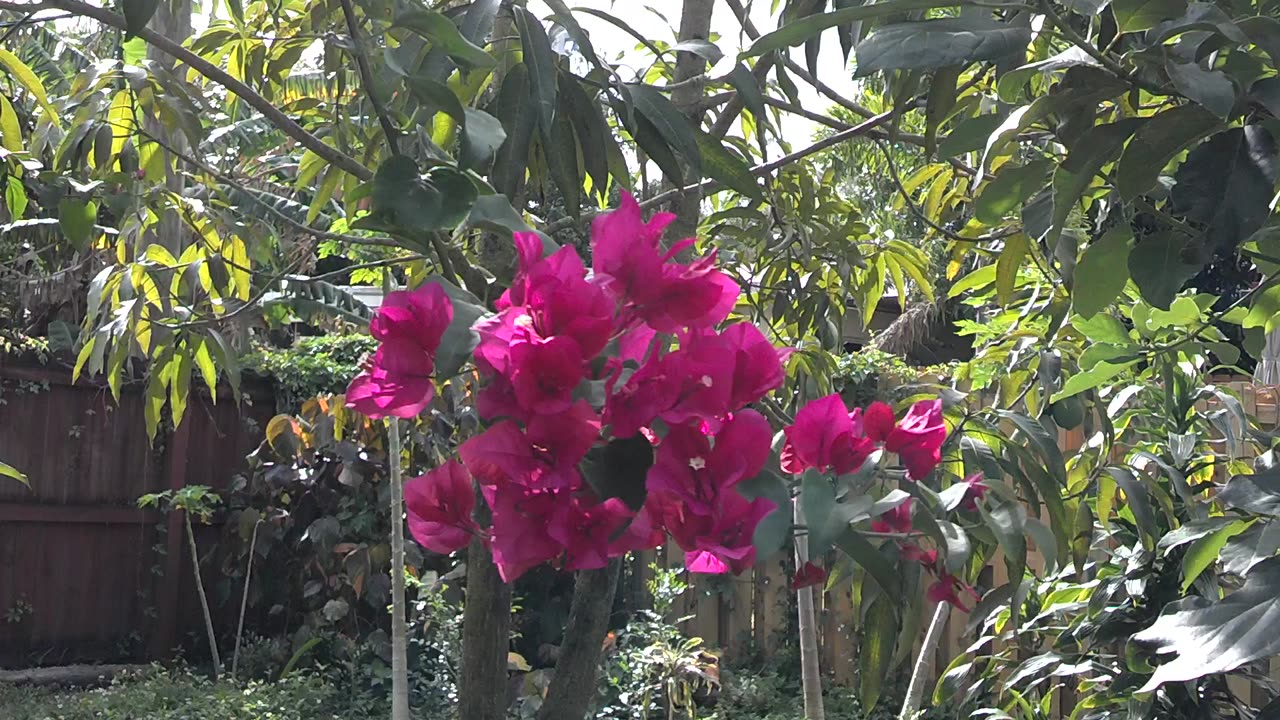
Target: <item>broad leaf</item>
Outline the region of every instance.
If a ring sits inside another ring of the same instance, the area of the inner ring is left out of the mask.
[[[765,498],[774,503],[775,509],[763,518],[754,531],[753,542],[758,558],[766,558],[779,551],[790,537],[793,514],[790,494],[786,484],[780,476],[766,469],[755,477],[742,482],[735,489],[748,499]]]
[[[1280,550],[1280,521],[1267,520],[1256,522],[1244,532],[1230,539],[1218,554],[1224,571],[1242,577],[1246,576],[1257,564],[1276,555]]]
[[[901,593],[901,576],[887,557],[874,545],[855,530],[847,528],[835,541],[835,545],[858,565],[864,569],[885,594],[891,598],[898,598]]]
[[[777,30],[761,36],[743,53],[742,57],[758,56],[776,50],[803,44],[826,29],[872,18],[954,5],[955,1],[939,0],[890,0],[886,2],[864,4],[837,10],[833,12],[812,14],[794,22],[787,23]]]
[[[975,216],[982,222],[991,225],[999,224],[1006,215],[1021,207],[1022,203],[1045,186],[1053,169],[1053,162],[1047,159],[1041,159],[1022,166],[1005,165],[994,179],[984,186],[974,203]]]
[[[1220,601],[1212,602],[1196,596],[1171,604],[1152,626],[1134,635],[1132,640],[1158,656],[1173,655],[1171,660],[1157,667],[1155,673],[1138,692],[1150,692],[1165,683],[1193,680],[1207,675],[1228,672],[1248,663],[1280,653],[1280,633],[1273,632],[1280,622],[1280,558],[1271,558],[1260,563],[1248,574],[1244,586]]]
[[[874,599],[866,615],[859,651],[860,669],[860,698],[863,706],[868,712],[875,707],[882,693],[883,684],[889,672],[897,641],[899,623],[894,601],[886,594],[878,594]]]
[[[1244,531],[1248,526],[1247,522],[1238,520],[1193,541],[1182,558],[1182,570],[1183,576],[1181,591],[1185,594],[1201,573],[1218,560],[1219,553],[1228,540]]]
[[[1073,276],[1072,298],[1073,309],[1083,317],[1090,318],[1107,308],[1123,291],[1129,277],[1127,262],[1132,235],[1129,227],[1124,224],[1118,224],[1086,248]]]
[[[524,186],[528,164],[530,143],[538,124],[538,114],[529,85],[529,68],[523,63],[519,63],[509,70],[500,88],[496,99],[489,109],[502,123],[506,137],[495,158],[490,179],[495,189],[509,198],[517,197]]]
[[[511,204],[506,195],[494,194],[479,197],[473,205],[467,223],[471,225],[491,230],[497,230],[509,232],[537,233],[542,241],[545,253],[549,255],[559,249],[558,244],[549,237],[529,226]]]
[[[75,198],[67,197],[60,201],[58,207],[58,224],[63,233],[72,244],[78,249],[86,249],[93,237],[97,213],[97,206],[92,202]]]
[[[1113,0],[1111,7],[1115,17],[1117,28],[1120,33],[1140,32],[1155,27],[1162,21],[1178,17],[1185,12],[1187,5],[1186,0]]]
[[[444,289],[450,300],[453,308],[453,319],[443,334],[435,358],[435,373],[437,379],[443,381],[457,374],[470,358],[479,341],[479,337],[473,327],[478,320],[488,314],[482,301],[467,291],[437,275],[431,275],[424,281],[437,283]]]
[[[619,498],[633,511],[638,511],[644,504],[646,496],[645,477],[653,461],[653,447],[645,436],[638,434],[628,438],[615,438],[605,445],[593,449],[582,464],[584,478],[600,499]]]
[[[424,9],[415,9],[398,16],[395,20],[394,25],[414,32],[430,42],[432,47],[443,50],[449,57],[468,67],[492,67],[497,62],[484,49],[471,42],[449,18],[437,11]]]
[[[1280,468],[1272,468],[1253,475],[1237,475],[1230,478],[1226,485],[1217,495],[1217,499],[1228,506],[1253,514],[1280,516]]]
[[[1145,300],[1157,308],[1168,309],[1182,285],[1200,270],[1201,266],[1193,252],[1189,252],[1182,237],[1171,232],[1167,232],[1146,237],[1140,240],[1129,253],[1128,262],[1129,273]]]
[[[1055,247],[1058,238],[1071,212],[1103,166],[1115,159],[1126,141],[1142,122],[1135,119],[1125,119],[1115,123],[1096,126],[1087,130],[1073,146],[1067,157],[1057,169],[1054,175],[1053,221],[1047,239],[1051,247]]]
[[[703,170],[707,176],[736,191],[752,199],[763,202],[764,197],[757,180],[752,173],[749,165],[737,155],[725,147],[720,140],[699,129],[696,137]]]
[[[1213,136],[1193,149],[1174,175],[1176,182],[1170,196],[1171,211],[1204,228],[1208,249],[1233,250],[1243,241],[1263,226],[1270,212],[1270,204],[1277,175],[1277,148],[1271,134],[1260,125],[1248,125],[1243,128],[1233,128]]]
[[[1155,185],[1161,170],[1185,149],[1221,127],[1222,123],[1216,116],[1195,104],[1185,104],[1157,113],[1136,131],[1121,157],[1115,172],[1116,187],[1124,198],[1133,198],[1149,190]]]
[[[1181,63],[1170,61],[1166,65],[1166,69],[1175,87],[1184,95],[1209,110],[1217,116],[1224,119],[1229,117],[1236,101],[1236,87],[1226,73],[1218,70],[1205,70],[1195,63]]]
[[[654,128],[668,147],[680,155],[688,166],[693,177],[698,178],[702,175],[699,143],[692,126],[667,97],[653,87],[641,84],[627,85],[635,105],[636,112]],[[685,179],[679,175],[669,179],[682,184]]]
[[[413,235],[426,231],[454,228],[466,218],[477,195],[476,188],[467,176],[448,166],[435,166],[425,175],[420,175],[416,162],[405,156],[392,156],[378,168],[373,184],[371,220],[375,223]]]
[[[856,47],[856,74],[862,76],[881,70],[929,69],[978,61],[1000,59],[1025,50],[1031,38],[1030,26],[1016,26],[979,15],[887,25],[875,31]]]
[[[125,20],[127,33],[126,37],[136,36],[150,21],[159,5],[159,0],[121,0],[121,7]]]
[[[475,168],[482,170],[488,167],[497,151],[506,139],[506,134],[500,121],[491,115],[483,111],[468,107],[463,109],[465,119],[459,151],[459,166],[463,169]]]
[[[27,476],[9,464],[0,461],[0,476],[9,477],[25,485],[29,486],[29,482]]]

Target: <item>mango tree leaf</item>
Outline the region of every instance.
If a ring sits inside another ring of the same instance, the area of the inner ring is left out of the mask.
[[[1265,631],[1280,622],[1280,558],[1271,558],[1260,563],[1249,573],[1243,587],[1215,603],[1195,596],[1170,604],[1152,626],[1134,635],[1132,641],[1157,656],[1174,655],[1170,661],[1158,666],[1150,679],[1138,692],[1150,692],[1166,682],[1179,682],[1231,671],[1245,664],[1280,653],[1280,633]]]
[[[529,71],[525,63],[518,63],[509,70],[498,92],[497,97],[490,110],[502,123],[506,136],[494,159],[493,169],[490,179],[495,189],[510,198],[517,196],[524,185],[528,165],[529,149],[533,134],[538,125],[537,111],[529,85]]]
[[[1002,167],[998,175],[985,186],[975,200],[974,207],[975,215],[981,222],[991,225],[999,224],[1007,214],[1022,206],[1022,203],[1045,186],[1054,167],[1053,162],[1048,159],[1041,159],[1022,166],[1007,165]]]
[[[701,39],[693,39],[679,42],[670,48],[674,51],[690,52],[700,57],[713,65],[724,57],[724,53],[713,43],[707,40]]]
[[[482,48],[468,40],[454,23],[449,18],[437,11],[424,9],[414,9],[396,17],[394,25],[411,31],[429,41],[432,47],[441,49],[452,59],[470,68],[482,68],[491,67],[496,64],[496,60]]]
[[[1128,225],[1121,223],[1109,230],[1087,247],[1075,271],[1072,292],[1073,309],[1084,318],[1093,317],[1106,308],[1122,293],[1129,276],[1127,262],[1132,235]]]
[[[938,144],[938,157],[941,161],[964,153],[981,150],[986,146],[988,139],[994,131],[1001,126],[1004,118],[1001,114],[991,113],[968,118],[956,124],[953,130]]]
[[[60,201],[58,207],[58,224],[63,233],[72,244],[78,249],[85,249],[92,239],[97,215],[97,206],[92,202],[68,196]]]
[[[1190,222],[1203,227],[1210,247],[1231,250],[1263,226],[1270,213],[1270,203],[1277,176],[1277,147],[1272,135],[1260,125],[1248,125],[1243,128],[1235,128],[1216,134],[1193,149],[1175,173],[1175,183],[1170,196],[1170,210]]]
[[[122,0],[121,4],[126,26],[126,37],[132,37],[138,34],[149,22],[159,5],[159,0]]]
[[[1073,146],[1067,157],[1057,169],[1054,175],[1053,222],[1048,234],[1050,246],[1054,246],[1071,212],[1102,167],[1116,158],[1124,144],[1142,122],[1135,119],[1125,119],[1114,123],[1095,126],[1087,130]]]
[[[506,139],[506,134],[500,121],[486,112],[467,107],[463,109],[465,119],[459,151],[459,167],[463,169],[474,168],[482,170],[488,168],[495,154]]]
[[[1171,232],[1167,232],[1144,237],[1130,251],[1128,259],[1129,274],[1140,291],[1144,300],[1157,308],[1168,309],[1177,293],[1186,281],[1195,275],[1202,267],[1186,249],[1183,238]],[[1191,255],[1192,259],[1186,259],[1186,255]]]
[[[511,9],[522,41],[524,63],[528,66],[531,92],[538,109],[540,126],[549,134],[552,128],[556,110],[557,78],[556,57],[544,28],[534,16],[523,8],[518,6]]]
[[[1236,475],[1230,478],[1225,487],[1217,494],[1217,499],[1228,506],[1253,514],[1273,516],[1280,516],[1280,466],[1250,475]]]
[[[1024,50],[1031,40],[1030,26],[1015,26],[978,14],[958,17],[888,25],[876,30],[856,46],[856,75],[862,76],[881,70],[929,69],[978,61],[1000,59]]]
[[[599,197],[606,197],[609,181],[608,154],[607,143],[614,141],[599,107],[587,94],[578,80],[570,73],[562,71],[558,75],[558,95],[561,104],[560,112],[567,115],[573,126],[581,152],[581,157],[586,173],[591,179],[593,192]]]
[[[1197,104],[1184,104],[1156,114],[1137,130],[1120,158],[1115,175],[1116,186],[1123,198],[1130,199],[1151,189],[1155,184],[1162,169],[1184,150],[1222,126],[1221,120]]]
[[[684,160],[694,178],[702,176],[701,161],[698,140],[689,122],[663,94],[654,88],[643,84],[632,84],[626,86],[630,91],[637,113],[650,123],[669,147],[676,151]],[[672,180],[684,180],[678,176]]]
[[[442,287],[450,299],[453,309],[453,318],[443,334],[435,359],[435,374],[438,379],[442,380],[455,376],[470,358],[479,341],[479,337],[473,326],[479,319],[488,315],[483,302],[467,291],[438,275],[431,275],[424,281],[437,283]]]
[[[893,601],[886,594],[879,594],[873,599],[866,615],[859,651],[860,669],[860,696],[863,708],[868,712],[875,708],[882,693],[882,688],[891,666],[897,640],[899,624]]]
[[[1079,65],[1099,65],[1098,61],[1079,47],[1072,46],[1066,50],[1046,59],[1024,65],[1001,76],[997,85],[998,96],[1006,102],[1015,103],[1028,80],[1037,73],[1046,73]]]
[[[563,112],[555,116],[551,129],[542,131],[543,152],[550,175],[559,189],[566,209],[572,217],[578,218],[580,214],[583,179],[578,160],[580,156],[572,122]]]
[[[32,95],[40,106],[55,125],[61,127],[59,114],[49,100],[46,90],[42,82],[33,70],[10,51],[0,47],[0,66],[7,72]],[[134,2],[150,2],[153,11],[158,0],[134,0]]]
[[[374,222],[412,234],[424,231],[454,228],[466,218],[477,196],[476,187],[465,174],[447,166],[435,166],[425,175],[420,174],[416,162],[407,156],[393,156],[382,163],[377,170],[373,183],[371,218]]]
[[[547,256],[559,249],[559,245],[549,237],[529,226],[511,204],[505,195],[493,194],[478,197],[471,209],[467,224],[491,230],[498,230],[510,233],[520,232],[527,233],[536,233],[542,241]]]
[[[1113,0],[1111,6],[1119,33],[1141,32],[1155,27],[1162,21],[1180,16],[1185,12],[1187,5],[1186,0]]]
[[[757,180],[751,172],[750,166],[737,155],[724,147],[720,140],[699,129],[696,138],[703,169],[708,176],[726,186],[757,201],[763,201],[764,197]]]
[[[1229,117],[1236,101],[1236,87],[1226,73],[1218,70],[1205,70],[1196,63],[1181,63],[1170,61],[1166,63],[1166,70],[1175,87],[1184,95],[1209,110],[1218,117],[1225,119]]]
[[[787,23],[778,29],[759,37],[740,57],[753,57],[784,48],[799,46],[826,29],[877,17],[950,6],[956,3],[945,0],[891,0],[887,2],[860,5],[841,9],[831,12],[808,15],[802,19]]]

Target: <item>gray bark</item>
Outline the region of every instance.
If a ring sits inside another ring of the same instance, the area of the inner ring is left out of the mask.
[[[682,51],[677,54],[674,83],[684,83],[672,92],[671,100],[694,126],[700,126],[704,112],[699,105],[704,93],[704,82],[688,82],[705,73],[707,68],[706,61],[696,54]],[[709,39],[714,0],[684,0],[677,40]],[[695,191],[680,194],[672,203],[671,210],[677,217],[668,236],[674,239],[690,237],[696,233],[702,193]],[[685,177],[683,185],[696,182],[697,178]]]
[[[606,568],[577,572],[569,622],[565,629],[565,637],[548,692],[537,716],[537,720],[586,720],[595,693],[601,653],[616,590],[621,563],[621,559],[613,559]]]
[[[192,36],[192,0],[161,0],[147,27],[180,45]],[[186,234],[181,216],[173,210],[166,210],[161,215],[158,223],[153,227],[154,242],[167,248],[177,257],[186,243]],[[179,129],[171,130],[156,118],[147,117],[144,121],[144,129],[178,152],[186,153],[188,149],[186,138]],[[175,170],[178,159],[162,149],[165,159],[165,189],[178,195],[182,194],[185,185],[183,177]],[[148,43],[147,50],[148,60],[155,65],[172,70],[176,64],[172,57],[155,46]]]
[[[467,581],[464,607],[462,671],[459,680],[459,720],[504,720],[508,703],[507,680],[511,603],[511,588],[502,581],[488,550],[479,539],[474,539],[467,550]],[[477,492],[478,502],[483,506],[483,500]]]

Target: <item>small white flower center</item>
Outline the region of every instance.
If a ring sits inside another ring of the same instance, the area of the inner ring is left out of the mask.
[[[527,314],[524,314],[517,317],[513,322],[516,327],[531,328],[533,325],[533,320],[531,316]]]
[[[708,375],[703,375],[700,380],[702,384],[706,387],[712,387],[713,383],[712,377]]]
[[[698,457],[694,457],[689,460],[689,467],[694,470],[697,471],[705,469],[706,465],[705,459]]]

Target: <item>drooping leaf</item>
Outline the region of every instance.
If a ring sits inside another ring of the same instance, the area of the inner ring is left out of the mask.
[[[511,204],[506,195],[494,194],[478,197],[471,210],[468,220],[468,224],[490,230],[504,231],[508,233],[523,232],[537,233],[542,240],[545,252],[548,256],[560,248],[551,238],[529,226]]]
[[[135,36],[148,24],[158,7],[160,0],[121,0],[121,7],[126,23],[127,37]]]
[[[1031,38],[1031,27],[1013,25],[980,15],[958,17],[888,25],[874,31],[855,48],[857,75],[862,76],[881,70],[931,69],[952,65],[1003,58],[1025,49]],[[882,7],[878,4],[864,7]]]
[[[1085,131],[1054,174],[1053,222],[1047,237],[1051,247],[1055,246],[1071,212],[1103,166],[1115,159],[1126,141],[1141,124],[1141,120],[1126,119],[1113,123],[1095,126]]]
[[[498,149],[506,139],[506,134],[500,121],[486,112],[468,107],[463,109],[466,118],[459,150],[459,167],[465,169],[474,168],[483,170],[488,167]]]
[[[1273,516],[1280,516],[1280,468],[1270,468],[1253,475],[1236,475],[1230,478],[1225,486],[1217,495],[1218,500],[1228,506],[1253,514]]]
[[[1202,263],[1196,261],[1196,256],[1186,248],[1183,238],[1171,232],[1166,232],[1142,238],[1130,251],[1128,259],[1129,274],[1147,302],[1158,308],[1168,309],[1183,284],[1200,270]]]
[[[958,123],[952,131],[939,143],[938,152],[938,159],[943,160],[948,159],[964,153],[981,150],[986,146],[988,138],[1000,126],[1004,119],[1003,115],[996,113],[975,116]]]
[[[703,169],[706,175],[754,200],[763,201],[764,196],[755,177],[751,172],[751,168],[745,161],[725,147],[720,140],[699,129],[696,138]]]
[[[495,189],[509,198],[517,197],[524,186],[528,165],[529,149],[533,134],[538,126],[538,114],[529,85],[529,71],[524,63],[518,63],[509,70],[490,109],[491,113],[501,120],[506,136],[494,159],[493,170],[490,179]]]
[[[439,12],[423,8],[417,8],[397,16],[394,25],[411,31],[429,41],[432,47],[441,49],[456,61],[470,68],[482,68],[495,66],[496,60],[483,49],[466,38],[456,25],[447,17]]]
[[[23,152],[24,146],[21,124],[16,112],[8,98],[0,93],[0,146],[11,152]],[[9,175],[10,181],[17,181],[16,177]],[[21,217],[20,213],[12,216],[17,220]]]
[[[1220,132],[1194,148],[1173,176],[1176,182],[1170,194],[1171,211],[1204,228],[1208,247],[1230,251],[1263,226],[1270,212],[1270,203],[1277,174],[1277,150],[1275,141],[1264,127],[1255,124]]]
[[[1123,291],[1129,276],[1127,261],[1132,234],[1128,225],[1121,224],[1114,227],[1087,247],[1076,269],[1072,291],[1073,309],[1083,317],[1090,318],[1109,306]]]
[[[668,146],[681,156],[695,178],[702,176],[701,159],[697,137],[692,126],[669,99],[655,88],[642,84],[632,84],[627,86],[635,105],[635,111],[651,124]],[[674,180],[683,182],[683,178],[677,176]]]
[[[1133,515],[1139,530],[1149,547],[1154,546],[1157,529],[1155,517],[1152,511],[1150,496],[1131,468],[1117,466],[1109,466],[1105,469],[1117,486],[1125,495],[1125,500]]]
[[[775,509],[763,518],[754,531],[753,544],[760,558],[768,557],[779,551],[790,537],[793,514],[790,493],[784,480],[772,471],[766,470],[756,476],[740,483],[735,489],[749,500],[764,498],[774,503]]]
[[[592,182],[592,191],[599,197],[606,197],[609,181],[609,176],[607,143],[613,140],[599,106],[587,94],[578,80],[570,73],[561,71],[558,76],[558,95],[561,104],[560,111],[567,115],[572,124],[582,151],[581,158],[585,169]]]
[[[58,224],[63,233],[72,244],[79,249],[85,249],[92,239],[97,215],[97,207],[93,202],[75,198],[67,197],[60,201],[58,207]]]
[[[1243,586],[1223,599],[1215,602],[1195,596],[1171,604],[1152,626],[1134,635],[1132,640],[1157,656],[1174,656],[1168,661],[1158,666],[1150,679],[1138,692],[1150,692],[1165,683],[1192,680],[1212,674],[1228,672],[1254,660],[1280,654],[1280,634],[1263,630],[1275,626],[1276,618],[1280,616],[1280,558],[1271,558],[1260,563],[1249,573]]]
[[[880,587],[884,594],[892,598],[898,598],[901,593],[901,582],[900,575],[883,553],[857,531],[852,529],[847,529],[835,539],[835,545],[858,565],[863,568]]]
[[[368,307],[348,291],[333,284],[303,276],[285,276],[282,281],[280,290],[265,293],[259,301],[263,308],[282,306],[289,308],[302,317],[324,316],[341,318],[358,325],[367,324],[372,316]]]
[[[899,627],[893,601],[886,594],[879,594],[874,599],[866,615],[862,640],[859,650],[860,662],[860,697],[864,707],[868,712],[874,708],[881,696],[884,682],[889,672],[896,645]]]
[[[833,538],[830,532],[832,512],[836,505],[835,489],[830,480],[823,474],[811,468],[802,476],[800,502],[804,512],[804,518],[808,531],[809,553],[813,556],[821,556],[829,548]]]
[[[1246,531],[1230,539],[1218,554],[1224,571],[1244,578],[1257,564],[1276,555],[1280,550],[1280,522],[1268,520],[1253,523]]]
[[[542,132],[543,153],[552,178],[559,189],[566,209],[576,219],[580,214],[583,180],[578,160],[579,154],[576,137],[571,120],[564,113],[555,116],[551,130]]]
[[[513,7],[512,11],[522,41],[524,64],[528,67],[531,93],[538,108],[539,122],[544,131],[551,132],[556,113],[557,78],[556,57],[544,28],[534,16],[522,7]]]
[[[832,12],[813,14],[796,21],[787,23],[775,31],[761,35],[740,57],[752,57],[788,47],[799,46],[826,29],[873,18],[954,5],[954,1],[940,0],[891,0],[887,2],[860,5],[836,10]]]
[[[1225,119],[1230,115],[1236,100],[1236,89],[1228,74],[1219,70],[1205,70],[1196,63],[1181,63],[1170,61],[1166,63],[1166,69],[1174,85],[1181,93],[1212,112],[1216,116]]]
[[[1133,198],[1151,189],[1155,184],[1161,170],[1185,149],[1221,127],[1221,121],[1201,106],[1194,104],[1185,104],[1159,112],[1138,129],[1122,154],[1115,173],[1116,185],[1123,198]]]
[[[1202,573],[1218,559],[1219,553],[1228,540],[1238,535],[1248,528],[1248,523],[1238,520],[1213,531],[1193,541],[1182,558],[1182,579],[1181,591],[1185,593]]]

